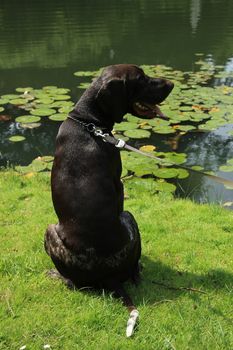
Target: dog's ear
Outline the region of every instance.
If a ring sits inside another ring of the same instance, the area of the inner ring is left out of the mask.
[[[116,77],[104,80],[96,96],[97,102],[102,110],[103,110],[104,114],[109,116],[113,121],[118,123],[122,121],[123,117],[127,112],[127,106],[128,108],[126,89],[125,80]]]

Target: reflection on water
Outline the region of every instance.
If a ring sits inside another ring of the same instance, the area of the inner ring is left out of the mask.
[[[161,64],[184,70],[194,70],[195,53],[202,52],[217,64],[224,64],[227,70],[232,70],[233,62],[233,1],[223,0],[206,1],[202,0],[137,0],[133,1],[119,0],[105,0],[93,1],[69,0],[31,1],[27,0],[13,1],[2,0],[0,6],[0,94],[12,93],[16,87],[25,86],[41,87],[45,85],[56,85],[70,88],[74,100],[78,99],[77,80],[72,73],[78,70],[91,70],[114,63]],[[4,141],[19,125],[9,122],[0,122],[0,150],[4,164],[8,161],[14,163],[27,164],[38,155],[53,154],[55,137],[58,127],[57,123],[46,121],[39,129],[19,131],[25,134],[27,141],[16,145]],[[177,141],[178,151],[187,151],[189,165],[198,164],[215,171],[219,165],[224,164],[227,158],[232,157],[232,138],[226,137],[225,129],[221,128],[218,132],[207,134],[190,134]],[[204,178],[192,176],[182,182],[180,192],[188,196],[192,192],[196,199],[213,198],[213,193],[218,192],[214,200],[219,196],[228,199],[230,191],[225,191],[221,185],[214,185]],[[155,136],[152,141],[162,150],[170,150],[166,138]],[[223,83],[222,79],[215,80],[216,85]],[[223,81],[232,86],[232,80]],[[228,173],[224,173],[225,178],[232,175]]]
[[[140,64],[154,64],[161,63],[184,69],[193,68],[195,52],[202,52],[211,55],[216,62],[225,64],[229,58],[233,56],[233,23],[232,19],[233,11],[233,2],[225,0],[206,1],[202,0],[172,0],[168,1],[160,0],[139,0],[131,1],[117,0],[83,1],[79,0],[57,1],[7,1],[2,0],[0,6],[0,52],[1,88],[5,91],[9,88],[26,82],[35,86],[36,82],[43,85],[52,80],[55,74],[59,74],[60,84],[70,85],[74,84],[69,73],[78,69],[85,70],[120,62],[130,62]]]

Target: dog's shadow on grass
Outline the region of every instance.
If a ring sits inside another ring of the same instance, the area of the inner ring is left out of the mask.
[[[214,291],[222,290],[224,289],[229,291],[230,286],[232,285],[233,277],[233,273],[228,272],[220,269],[214,269],[210,270],[205,274],[197,274],[187,271],[180,271],[167,265],[166,265],[159,261],[155,261],[146,256],[142,256],[143,269],[141,275],[141,281],[138,286],[134,287],[128,283],[126,285],[127,290],[130,294],[135,302],[137,306],[146,304],[153,305],[174,300],[184,293],[188,293],[193,298],[197,299],[202,295],[207,295]]]
[[[141,262],[143,267],[139,284],[136,286],[129,282],[125,282],[125,287],[137,307],[144,305],[148,305],[155,306],[162,303],[171,302],[175,300],[185,293],[189,295],[193,300],[198,301],[201,296],[207,296],[213,291],[218,291],[225,290],[229,292],[233,279],[233,273],[228,272],[220,269],[214,269],[210,270],[205,274],[198,274],[187,271],[181,271],[164,264],[158,260],[155,261],[146,256],[142,256]],[[91,296],[97,295],[101,295],[103,291],[87,287],[79,289],[80,292],[87,293]],[[220,310],[213,308],[213,313],[224,316]],[[77,291],[77,289],[70,286],[66,283],[66,286],[73,291]],[[108,296],[112,293],[106,291]]]

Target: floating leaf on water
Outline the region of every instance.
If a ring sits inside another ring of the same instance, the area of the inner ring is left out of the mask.
[[[177,128],[181,131],[188,132],[188,131],[196,129],[195,126],[191,125],[179,125],[179,128]]]
[[[45,86],[41,89],[46,90],[51,90],[58,89],[58,87],[53,85],[49,86]]]
[[[150,193],[150,194],[154,194],[160,192],[167,193],[171,193],[175,191],[176,190],[176,186],[167,182],[163,180],[159,180],[155,181],[155,180],[150,178],[146,179],[140,178],[133,178],[127,181],[129,189],[131,188],[135,189],[139,191],[146,191]]]
[[[165,181],[160,181],[156,180],[158,181],[154,181],[155,185],[155,189],[160,192],[174,192],[176,190],[176,186],[173,184],[169,183]]]
[[[170,163],[180,164],[184,163],[186,161],[186,157],[187,157],[185,153],[168,152],[164,153],[162,153],[164,156],[164,158],[167,163],[172,162]]]
[[[39,121],[40,121],[41,118],[37,116],[29,115],[23,115],[25,116],[20,116],[15,119],[16,122],[25,124],[28,123],[35,123]]]
[[[30,113],[36,116],[49,116],[56,113],[56,110],[47,108],[48,109],[44,108],[35,108],[37,109],[33,109]]]
[[[182,179],[189,177],[189,172],[187,170],[183,169],[176,169],[178,172],[177,178]]]
[[[136,129],[134,130],[130,130],[124,131],[124,135],[130,138],[139,139],[143,138],[147,138],[150,137],[151,133],[147,130],[140,129]]]
[[[73,110],[73,106],[65,106],[58,109],[59,114],[60,113],[66,113],[67,115]]]
[[[152,194],[158,191],[157,188],[156,182],[152,179],[148,178],[150,179],[135,178],[130,179],[127,183],[130,190],[130,186],[131,187],[136,190],[141,191],[146,191]]]
[[[162,126],[160,127],[154,127],[153,130],[155,133],[162,134],[171,134],[176,132],[172,127],[168,126]]]
[[[205,169],[203,167],[198,165],[195,165],[191,167],[191,169],[199,171],[203,171]]]
[[[80,89],[86,89],[92,84],[90,83],[80,83],[77,87]]]
[[[116,139],[120,139],[125,141],[126,143],[129,139],[129,138],[123,135],[119,134],[116,134],[118,133],[113,130],[113,134]]]
[[[157,119],[151,119],[147,120],[147,123],[152,126],[159,127],[166,127],[167,125],[167,128],[170,124],[170,121],[159,118],[155,118]],[[169,117],[171,117],[171,114],[169,114]]]
[[[53,98],[55,101],[59,100],[63,101],[68,100],[71,98],[69,95],[61,95],[57,94],[59,95],[54,95]]]
[[[101,71],[78,71],[74,73],[75,76],[82,77],[93,77],[97,76],[100,72]]]
[[[25,140],[25,137],[20,135],[14,135],[16,136],[12,136],[7,139],[11,141],[14,142],[20,142]]]
[[[65,113],[59,113],[49,116],[49,119],[53,121],[63,121],[67,119],[67,114]]]
[[[10,103],[14,105],[24,105],[26,103],[25,99],[21,98],[18,98],[10,100]]]
[[[228,159],[227,162],[228,165],[233,165],[233,159]]]
[[[160,178],[168,179],[170,178],[174,178],[178,176],[178,172],[177,169],[173,168],[161,168],[157,169],[154,173],[154,175]]]
[[[23,128],[28,129],[32,129],[37,128],[41,126],[41,123],[36,123],[32,122],[34,123],[20,123],[20,127]]]
[[[145,130],[149,130],[152,129],[152,126],[150,125],[146,122],[141,122],[143,123],[138,123],[138,127],[141,129]]]
[[[53,103],[54,101],[54,99],[50,97],[46,98],[47,97],[43,97],[41,98],[37,100],[36,99],[36,103],[47,105],[49,105]]]
[[[144,152],[152,152],[157,148],[153,145],[143,145],[145,146],[141,146],[139,149]]]
[[[127,113],[124,117],[124,121],[133,122],[133,123],[137,123],[137,118],[131,114]]]
[[[50,94],[55,95],[65,95],[70,92],[70,89],[66,88],[59,88],[55,86],[54,87],[52,86],[46,86],[42,88],[44,90]]]
[[[46,163],[53,162],[54,158],[53,156],[44,156],[40,157],[41,161],[46,162]]]
[[[233,172],[233,165],[222,165],[224,166],[220,166],[219,169],[220,171],[227,172]]]
[[[122,122],[119,124],[115,124],[114,126],[114,130],[117,131],[121,131],[132,130],[138,128],[138,124],[134,122]]]
[[[13,99],[16,99],[20,96],[16,94],[4,94],[6,95],[2,95],[1,98],[2,99],[9,101],[8,102]]]
[[[51,106],[53,108],[61,108],[70,107],[74,106],[74,103],[71,101],[56,101],[52,103]]]
[[[158,165],[154,162],[150,162],[146,161],[148,162],[138,163],[135,162],[135,163],[133,167],[128,170],[130,170],[137,176],[139,177],[147,175],[154,175],[156,170],[158,169]]]
[[[10,101],[8,99],[0,98],[0,105],[4,105],[8,103]]]

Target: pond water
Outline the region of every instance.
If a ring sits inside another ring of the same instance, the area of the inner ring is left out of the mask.
[[[80,81],[72,74],[77,71],[95,70],[107,65],[119,63],[129,63],[153,65],[163,64],[176,70],[189,71],[195,70],[196,53],[204,53],[203,60],[222,66],[224,71],[233,71],[233,2],[226,0],[110,0],[88,1],[74,0],[60,1],[62,0],[38,1],[21,0],[23,1],[0,1],[0,95],[15,93],[15,88],[31,86],[35,88],[40,88],[47,85],[70,88],[72,98],[75,102],[84,90],[76,88]],[[38,129],[22,130],[15,121],[0,121],[0,165],[13,164],[27,165],[37,156],[52,155],[54,151],[54,142],[59,124],[47,118]],[[219,166],[226,164],[227,160],[233,158],[233,137],[227,133],[232,126],[228,124],[208,133],[186,133],[179,140],[176,151],[187,153],[187,165],[199,165],[229,179],[233,179],[233,173],[218,171]],[[178,183],[177,195],[191,197],[200,202],[221,202],[232,201],[233,192],[205,177],[194,174]],[[150,140],[161,151],[171,151],[171,145],[165,136],[154,134]],[[8,138],[16,133],[26,135],[26,141],[15,143],[9,142]],[[232,78],[223,80],[214,78],[211,82],[212,86],[223,83],[232,86]],[[142,146],[142,140],[136,142],[136,146]],[[19,113],[12,112],[15,116],[23,114]]]

